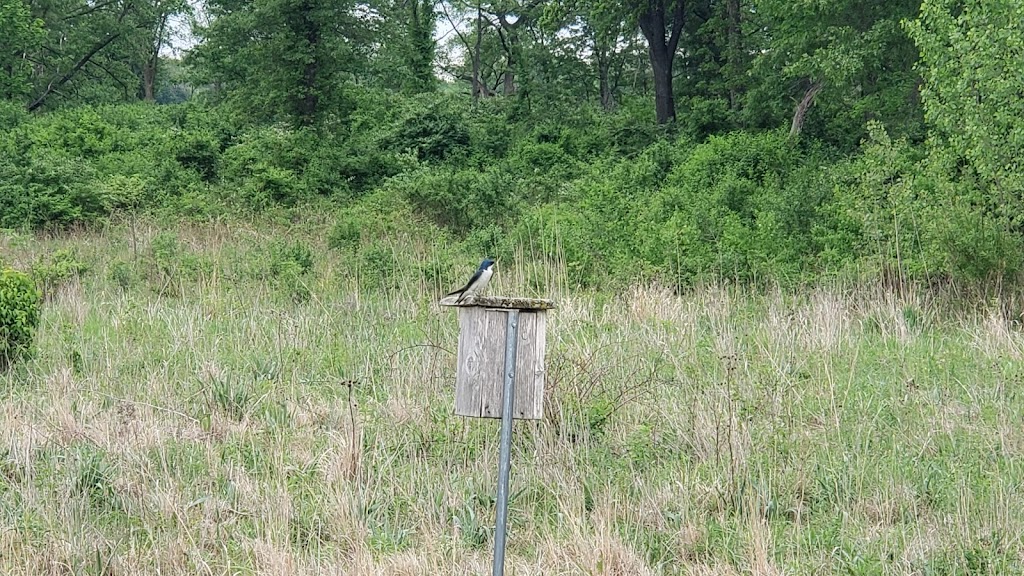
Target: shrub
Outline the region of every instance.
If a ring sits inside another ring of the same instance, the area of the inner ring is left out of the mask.
[[[382,188],[389,193],[395,193],[408,200],[416,213],[426,216],[436,224],[459,233],[466,233],[473,228],[511,219],[516,183],[510,173],[497,169],[479,171],[474,169],[454,170],[447,168],[424,167],[419,170],[397,176],[388,181]]]
[[[911,146],[906,139],[891,139],[879,123],[869,123],[869,135],[858,156],[830,167],[824,179],[831,188],[831,199],[820,207],[814,234],[819,260],[825,268],[840,268],[854,262],[869,265],[871,273],[889,275],[897,269],[901,278],[913,280],[952,280],[976,282],[996,277],[1012,276],[1019,271],[1024,253],[1020,238],[1011,231],[1011,217],[990,212],[984,203],[973,199],[986,195],[966,182],[952,183],[940,167],[924,161],[920,151]]]
[[[108,278],[123,291],[127,292],[135,286],[139,280],[139,275],[132,263],[122,260],[118,260],[111,263],[108,273]]]
[[[88,163],[59,150],[44,148],[30,151],[26,154],[12,159],[0,158],[0,202],[5,208],[0,214],[0,227],[39,229],[53,227],[63,227],[76,223],[94,221],[106,213],[103,195],[96,183],[96,172]]]
[[[394,147],[414,150],[419,160],[427,162],[438,162],[466,155],[470,143],[470,131],[461,112],[463,108],[455,101],[448,99],[439,100],[434,96],[424,96],[410,101],[410,109],[398,126],[392,140]],[[423,101],[429,97],[434,101]]]
[[[36,287],[28,275],[10,268],[4,268],[0,273],[0,370],[4,370],[31,351],[41,312],[42,298]]]
[[[348,250],[353,251],[360,245],[364,223],[357,213],[347,212],[340,215],[328,235],[327,242],[329,248],[344,251]]]
[[[308,152],[304,147],[305,132],[292,130],[284,127],[272,127],[255,131],[245,136],[241,142],[225,151],[223,158],[222,186],[226,195],[243,207],[255,211],[261,211],[274,206],[292,206],[308,194],[301,176]]]
[[[185,287],[185,282],[197,282],[210,277],[214,270],[214,263],[203,255],[192,252],[187,245],[182,244],[175,233],[165,231],[157,234],[151,241],[148,253],[145,258],[146,268],[146,278],[160,295],[180,296]],[[130,281],[127,275],[123,279]]]
[[[814,171],[815,157],[796,147],[780,132],[755,134],[742,132],[713,138],[695,148],[687,160],[673,168],[666,184],[650,204],[650,211],[639,219],[652,224],[657,233],[637,239],[648,260],[684,283],[708,274],[744,280],[768,277],[777,278],[791,275],[802,269],[804,258],[812,253],[811,232],[817,208],[823,202],[818,189],[801,170]]]
[[[289,270],[294,270],[301,274],[305,274],[312,270],[314,264],[312,250],[305,244],[299,241],[289,242],[278,240],[270,244],[269,265],[270,276],[277,277]]]
[[[80,277],[89,271],[90,267],[79,260],[75,252],[69,249],[61,249],[39,259],[31,268],[31,273],[37,284],[41,287],[44,298],[48,298],[53,291],[73,280]]]

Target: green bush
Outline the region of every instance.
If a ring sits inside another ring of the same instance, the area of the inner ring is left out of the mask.
[[[48,298],[53,291],[88,272],[90,268],[89,265],[79,260],[74,250],[70,249],[61,249],[42,257],[32,265],[31,274],[38,286],[42,287],[43,298]]]
[[[470,131],[463,116],[464,107],[453,99],[431,95],[425,95],[410,100],[408,109],[398,125],[391,141],[391,147],[397,150],[411,149],[415,152],[418,159],[427,162],[439,162],[450,159],[465,156],[470,144]]]
[[[269,264],[269,272],[272,277],[280,277],[284,272],[294,271],[300,274],[306,274],[312,270],[314,264],[312,250],[305,244],[300,241],[287,242],[278,240],[270,243]]]
[[[274,206],[292,206],[307,196],[307,191],[301,176],[306,160],[307,151],[302,138],[307,137],[306,133],[279,126],[255,130],[244,136],[241,142],[227,149],[223,156],[222,185],[223,193],[241,208],[258,212]]]
[[[206,131],[184,132],[176,135],[169,147],[175,161],[184,168],[192,170],[205,182],[213,182],[217,176],[220,153],[219,144],[214,135]]]
[[[26,110],[24,106],[8,100],[4,100],[0,102],[0,131],[6,131],[12,129],[29,118],[29,114]]]
[[[0,227],[41,229],[46,228],[62,228],[75,223],[94,221],[106,214],[106,207],[98,185],[96,172],[89,163],[59,150],[45,148],[32,150],[20,157],[0,158],[0,204],[6,208],[0,213]]]
[[[407,199],[417,213],[427,217],[436,224],[462,234],[469,232],[474,228],[514,219],[514,198],[517,185],[512,174],[498,169],[480,170],[472,169],[454,170],[448,167],[434,168],[425,166],[418,170],[400,175],[391,179],[382,187],[382,191]]]
[[[30,353],[40,318],[42,302],[41,295],[28,275],[10,268],[3,268],[0,272],[0,370],[5,370],[13,363]]]
[[[921,152],[904,139],[892,140],[879,123],[868,125],[869,137],[863,144],[859,155],[829,167],[823,183],[831,188],[831,198],[821,206],[813,233],[821,269],[841,269],[855,265],[867,267],[870,275],[892,275],[896,270],[900,278],[923,281],[948,280],[977,282],[999,277],[1010,277],[1018,273],[1024,254],[1020,237],[1012,233],[1011,218],[994,214],[974,199],[985,194],[967,182],[951,182],[941,168],[925,161]]]
[[[345,251],[353,251],[358,248],[361,242],[363,223],[359,215],[347,212],[340,215],[328,235],[327,242],[330,249]]]
[[[811,233],[817,208],[824,201],[811,178],[818,160],[792,143],[782,132],[756,134],[739,132],[724,136],[715,136],[695,148],[686,161],[674,167],[662,190],[655,195],[641,221],[653,225],[656,233],[646,233],[637,240],[647,259],[673,276],[675,281],[684,283],[705,275],[721,276],[745,281],[760,278],[779,278],[796,274],[803,268],[804,258],[814,254]]]
[[[145,268],[144,277],[158,294],[172,296],[181,296],[189,283],[201,282],[210,278],[215,268],[214,262],[204,255],[193,252],[187,244],[183,244],[174,232],[164,231],[157,234],[151,241],[148,251],[144,257]],[[125,272],[118,271],[119,278],[115,278],[116,283],[131,282],[131,276]]]

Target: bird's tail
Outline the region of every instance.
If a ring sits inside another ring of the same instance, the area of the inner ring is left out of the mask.
[[[440,305],[453,305],[458,304],[461,300],[458,293],[452,293],[443,297],[439,302]]]

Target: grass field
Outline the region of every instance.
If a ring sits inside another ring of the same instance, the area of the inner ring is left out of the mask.
[[[0,233],[2,259],[44,278],[48,295],[35,357],[0,378],[0,574],[70,574],[490,574],[499,424],[452,416],[457,324],[454,312],[436,307],[436,299],[470,273],[475,262],[453,268],[436,244],[400,241],[370,257],[326,248],[326,227],[314,221],[295,225],[189,224],[161,233],[152,222],[127,223],[56,239]],[[1024,574],[1024,339],[1013,301],[843,285],[761,291],[710,286],[679,295],[652,287],[619,294],[569,291],[558,270],[523,260],[500,263],[491,293],[552,296],[559,305],[548,321],[548,374],[545,421],[517,423],[514,438],[508,574],[642,575],[647,574]],[[391,270],[381,259],[420,261],[419,268]]]

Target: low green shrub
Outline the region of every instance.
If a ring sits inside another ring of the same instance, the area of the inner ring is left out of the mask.
[[[437,162],[464,157],[468,152],[470,144],[470,131],[464,116],[465,107],[458,101],[450,97],[431,95],[422,95],[409,100],[406,110],[389,142],[392,149],[414,151],[418,159],[425,162]]]
[[[660,233],[651,237],[655,245],[638,238],[648,259],[684,284],[707,275],[736,279],[742,281],[789,276],[802,268],[803,258],[812,252],[810,229],[820,199],[815,188],[798,176],[799,168],[816,164],[816,159],[795,146],[782,132],[754,134],[738,132],[726,136],[714,137],[696,147],[685,161],[674,167],[662,190],[656,194],[640,221],[652,224]]]
[[[225,196],[234,201],[238,208],[247,211],[260,212],[274,206],[292,206],[307,196],[307,190],[301,177],[308,151],[303,140],[305,133],[281,126],[275,126],[257,130],[245,135],[239,143],[227,149],[222,157],[221,188]]]
[[[40,257],[38,261],[32,265],[31,274],[38,286],[42,287],[42,293],[45,299],[57,289],[75,279],[79,278],[90,270],[90,266],[80,260],[73,249],[60,249],[50,254]]]
[[[904,139],[891,139],[880,124],[872,123],[859,155],[831,166],[824,177],[824,185],[831,187],[831,197],[820,208],[813,230],[820,268],[831,269],[867,265],[869,275],[891,275],[895,270],[903,280],[930,282],[951,280],[972,283],[999,278],[1009,278],[1018,274],[1024,261],[1024,249],[1020,236],[1012,232],[1012,218],[988,210],[986,204],[975,199],[986,195],[984,191],[974,189],[969,181],[953,182],[941,168],[926,161],[921,152]]]
[[[395,194],[408,201],[415,213],[422,215],[435,224],[461,234],[467,233],[475,228],[513,221],[516,215],[517,193],[521,186],[515,174],[497,167],[483,170],[424,166],[417,170],[399,175],[389,180],[381,189],[384,193]]]
[[[309,246],[299,241],[290,242],[277,240],[271,243],[269,248],[268,271],[271,278],[296,302],[305,302],[312,296],[308,280],[313,269],[314,263],[312,251]]]
[[[42,297],[29,275],[10,268],[3,268],[0,272],[0,370],[4,370],[31,352],[41,313]]]
[[[0,158],[0,203],[4,208],[0,213],[0,227],[37,229],[50,228],[62,228],[75,223],[94,221],[106,214],[106,206],[97,182],[97,173],[89,163],[62,150],[44,148],[30,150],[24,154]]]
[[[270,244],[269,257],[269,270],[272,277],[279,277],[285,270],[293,268],[301,274],[305,274],[312,270],[314,263],[312,251],[309,246],[300,241],[290,241],[276,240]]]

